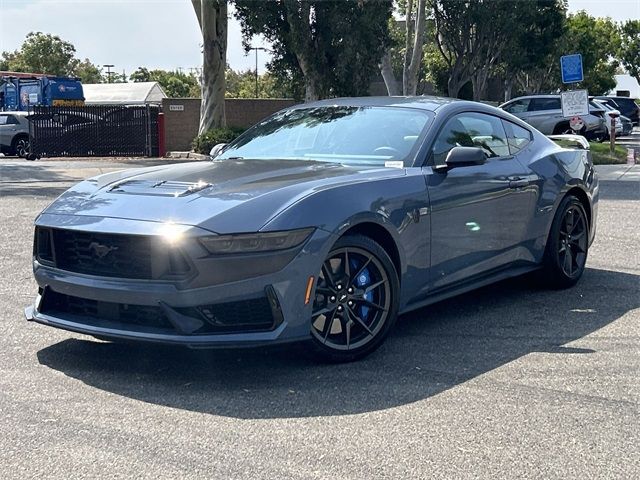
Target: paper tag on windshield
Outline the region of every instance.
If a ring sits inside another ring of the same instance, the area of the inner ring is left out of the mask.
[[[403,161],[385,161],[385,162],[384,166],[387,168],[404,168],[404,164]]]

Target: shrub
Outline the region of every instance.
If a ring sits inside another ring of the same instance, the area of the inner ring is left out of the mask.
[[[203,154],[209,154],[210,150],[217,144],[222,143],[228,143],[238,137],[245,129],[238,127],[225,127],[223,128],[218,128],[210,130],[194,138],[192,145],[194,151]]]

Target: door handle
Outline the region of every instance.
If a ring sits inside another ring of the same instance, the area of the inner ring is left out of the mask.
[[[509,187],[513,189],[522,188],[527,186],[531,183],[528,179],[519,177],[510,177],[509,180]]]

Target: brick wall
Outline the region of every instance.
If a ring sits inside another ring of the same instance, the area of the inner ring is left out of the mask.
[[[191,149],[191,142],[198,133],[200,109],[200,99],[195,98],[179,98],[175,99],[165,98],[162,104],[162,110],[165,116],[165,143],[167,151],[187,151]],[[289,99],[225,99],[225,107],[228,126],[248,127],[277,111],[295,104],[295,100]]]

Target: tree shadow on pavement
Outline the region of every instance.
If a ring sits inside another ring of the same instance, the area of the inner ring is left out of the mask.
[[[240,418],[281,418],[340,415],[376,411],[415,402],[440,393],[528,354],[539,352],[558,354],[589,354],[593,350],[564,346],[609,324],[640,305],[638,293],[640,276],[588,268],[581,282],[571,290],[547,291],[530,286],[529,277],[508,280],[431,306],[401,317],[393,333],[379,350],[362,361],[341,365],[319,364],[308,356],[304,345],[244,350],[194,350],[144,344],[121,344],[73,339],[63,341],[40,350],[37,354],[40,363],[96,388],[149,403],[205,413]]]

